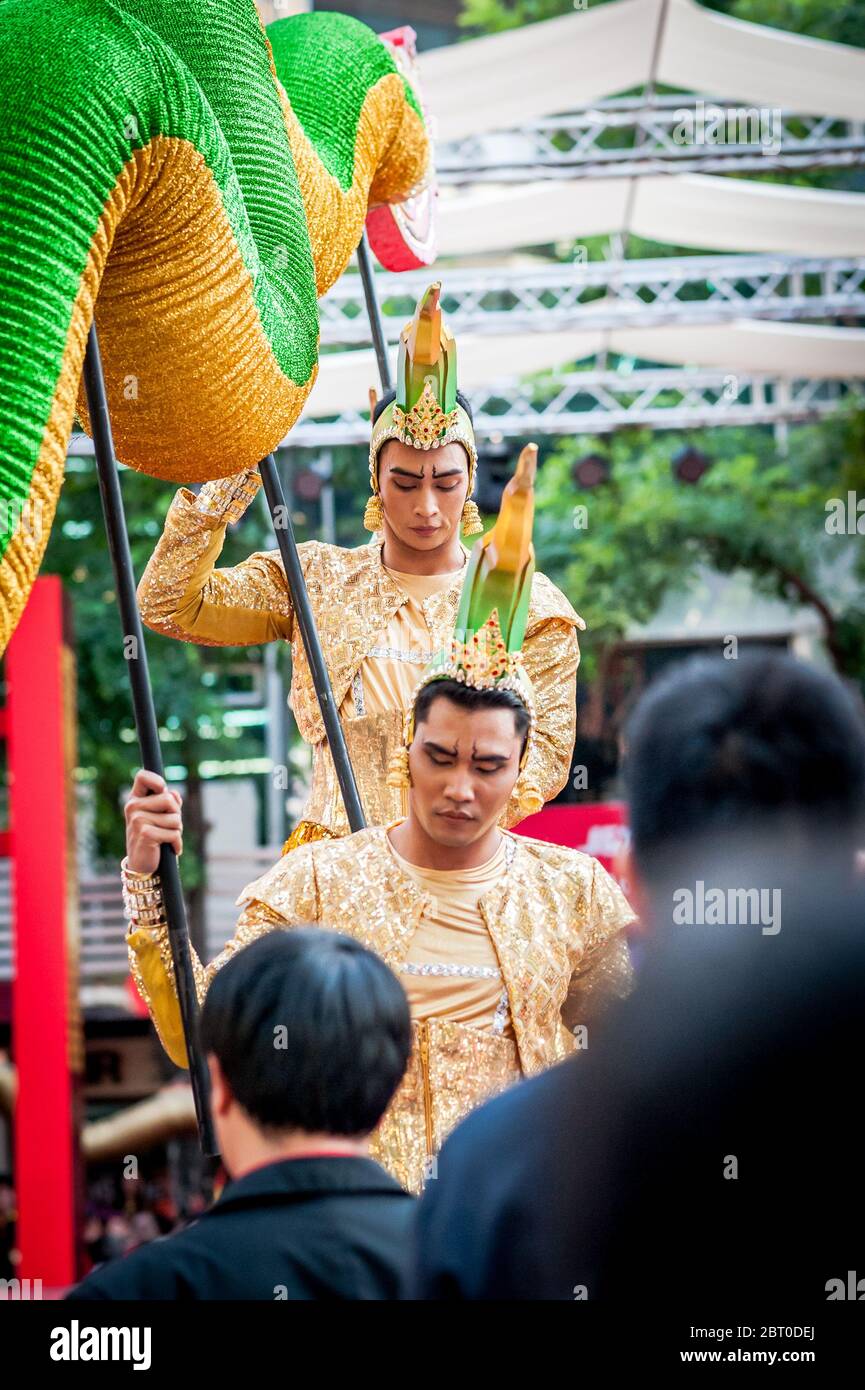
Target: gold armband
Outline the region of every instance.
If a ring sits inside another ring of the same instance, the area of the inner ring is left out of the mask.
[[[259,491],[262,481],[259,473],[255,469],[244,471],[226,478],[217,479],[206,482],[199,491],[194,502],[195,509],[211,517],[217,517],[227,524],[235,522],[241,518]]]
[[[157,927],[167,925],[160,875],[156,874],[150,875],[131,870],[128,865],[128,856],[121,863],[121,881],[125,918],[136,927]]]

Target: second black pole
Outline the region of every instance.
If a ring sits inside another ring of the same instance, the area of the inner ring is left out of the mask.
[[[84,362],[83,373],[96,460],[98,481],[121,621],[124,644],[131,641],[131,648],[125,652],[142,767],[164,778],[165,774],[136,590],[133,567],[109,415],[95,323],[90,328]],[[189,1066],[189,1072],[202,1151],[207,1158],[219,1155],[209,1105],[209,1078],[205,1059],[199,1048],[197,1034],[198,1006],[184,900],[176,854],[171,845],[161,844],[159,870],[178,999]]]
[[[354,832],[365,828],[366,821],[353,769],[348,752],[306,587],[290,516],[273,454],[260,461],[259,469],[285,572],[291,599],[323,719],[329,750],[332,757],[350,828]]]
[[[389,362],[387,345],[375,283],[375,278],[367,234],[364,230],[356,252],[370,326],[371,339],[375,351],[381,385],[382,393],[387,394],[393,387]]]

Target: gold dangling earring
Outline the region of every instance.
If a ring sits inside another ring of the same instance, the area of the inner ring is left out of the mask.
[[[380,494],[374,493],[369,498],[366,505],[363,520],[364,528],[374,533],[381,529],[383,524],[383,512]]]
[[[461,523],[462,531],[467,535],[475,535],[483,532],[484,526],[476,503],[469,497],[462,508]]]
[[[386,785],[391,788],[402,789],[411,786],[409,762],[409,750],[404,744],[394,751],[389,760],[386,781]]]

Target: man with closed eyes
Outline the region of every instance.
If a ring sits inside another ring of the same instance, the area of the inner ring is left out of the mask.
[[[427,290],[401,336],[396,395],[374,405],[369,459],[371,492],[363,523],[375,534],[371,542],[351,549],[310,540],[298,546],[305,579],[368,824],[383,825],[406,813],[405,795],[385,782],[388,763],[399,742],[411,695],[430,656],[448,640],[454,624],[469,552],[459,538],[483,529],[473,500],[477,452],[468,401],[456,390],[456,344],[442,321],[438,283]],[[144,623],[155,631],[203,645],[257,645],[278,639],[292,643],[292,708],[299,731],[313,749],[312,784],[303,815],[286,844],[286,850],[316,839],[346,835],[349,828],[278,549],[257,553],[233,568],[215,568],[229,523],[238,520],[261,484],[257,471],[205,484],[197,495],[182,488],[171,503],[163,533],[141,579],[138,594]],[[523,654],[540,713],[532,753],[502,813],[502,824],[512,826],[559,793],[567,781],[575,739],[578,630],[586,626],[562,593],[542,574],[534,574]]]
[[[449,1131],[482,1101],[524,1076],[536,1074],[578,1049],[578,1037],[610,1000],[630,992],[632,973],[625,931],[634,917],[620,888],[597,860],[579,851],[514,834],[499,825],[532,734],[530,709],[511,682],[479,688],[464,676],[436,675],[421,687],[413,708],[413,734],[408,751],[409,810],[406,818],[330,841],[315,841],[287,853],[266,873],[244,887],[236,903],[243,906],[234,937],[207,968],[192,956],[201,1001],[218,971],[242,949],[272,931],[307,923],[342,932],[378,954],[402,981],[409,999],[413,1033],[412,1053],[404,1080],[372,1137],[370,1152],[405,1188],[417,1193],[435,1172],[436,1154]],[[127,939],[133,973],[165,1047],[178,1065],[186,1064],[165,922],[156,870],[162,841],[181,849],[180,800],[152,772],[138,772],[127,807],[127,871],[140,881],[148,907],[132,919]]]
[[[497,523],[476,545],[467,569],[452,634],[423,670],[388,767],[387,784],[405,795],[406,814],[345,837],[315,841],[286,852],[272,868],[244,888],[236,901],[243,909],[233,938],[206,970],[193,955],[197,989],[203,1001],[216,972],[240,949],[272,931],[307,923],[342,932],[378,954],[405,985],[412,1021],[412,1053],[404,1080],[371,1138],[371,1152],[405,1187],[417,1192],[435,1169],[437,1151],[449,1129],[489,1095],[560,1060],[584,1043],[588,1019],[611,998],[629,992],[632,971],[624,931],[634,916],[617,884],[595,859],[575,850],[514,834],[502,826],[505,809],[532,754],[538,723],[536,696],[525,670],[522,654],[534,568],[532,537],[536,447],[528,445],[505,489]],[[127,854],[123,869],[130,929],[127,939],[134,978],[167,1051],[180,1066],[186,1062],[157,866],[162,842],[181,852],[180,800],[152,773],[141,771],[126,806]],[[360,1039],[365,1029],[363,1014],[355,1020]]]

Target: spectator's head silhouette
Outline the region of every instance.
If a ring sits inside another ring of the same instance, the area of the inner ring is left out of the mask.
[[[666,878],[668,864],[703,841],[716,855],[727,842],[748,842],[756,835],[767,844],[783,845],[786,852],[829,857],[849,873],[857,851],[865,842],[865,722],[860,704],[839,678],[779,652],[762,650],[732,659],[698,658],[673,668],[650,687],[636,709],[628,733],[625,768],[635,868],[642,883]]]
[[[380,958],[350,938],[334,932],[303,927],[271,932],[241,951],[216,973],[206,996],[200,1020],[201,1043],[210,1061],[214,1120],[223,1158],[230,1172],[245,1164],[251,1150],[260,1158],[264,1145],[282,1153],[293,1136],[300,1139],[364,1141],[380,1120],[403,1075],[411,1048],[410,1017],[406,997],[398,980]]]

